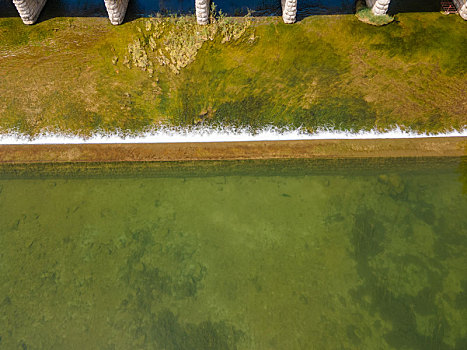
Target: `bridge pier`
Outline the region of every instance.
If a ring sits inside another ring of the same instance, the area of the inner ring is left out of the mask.
[[[39,15],[47,0],[12,0],[17,9],[23,22],[28,25],[35,23]],[[117,25],[123,22],[126,12],[129,0],[104,0],[110,21],[113,25]],[[282,16],[284,23],[294,23],[296,20],[297,6],[297,0],[281,0],[282,10]],[[209,23],[210,9],[210,0],[195,0],[196,15],[198,24],[204,25]],[[387,13],[390,2],[390,0],[365,0],[367,5],[375,15],[383,15]],[[460,16],[467,21],[467,0],[452,0]]]
[[[46,0],[12,0],[23,22],[24,23],[30,25],[35,23],[40,13],[46,2]]]
[[[390,0],[366,0],[367,7],[370,8],[375,15],[385,15],[387,12],[389,6]]]
[[[104,0],[105,5],[107,10],[110,22],[114,25],[118,25],[122,23],[124,19],[126,12],[129,0]]]
[[[459,15],[465,20],[467,20],[467,0],[453,0],[453,2],[458,11]]]
[[[297,0],[281,0],[282,10],[282,16],[284,23],[289,24],[294,23],[296,20],[297,6]]]
[[[209,23],[210,9],[210,0],[195,0],[195,6],[197,21],[197,23],[201,25],[205,25]]]
[[[13,0],[14,5],[19,13],[23,23],[30,25],[35,23],[39,15],[47,0]],[[129,0],[104,0],[105,5],[107,10],[110,22],[114,25],[122,24],[125,15]]]
[[[209,24],[210,8],[210,0],[195,0],[195,7],[196,11],[197,23],[201,25]],[[281,0],[282,10],[282,16],[284,23],[293,23],[296,21],[297,5],[297,0]]]

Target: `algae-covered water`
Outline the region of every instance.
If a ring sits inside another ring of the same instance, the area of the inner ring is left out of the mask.
[[[311,161],[281,162],[204,163],[153,167],[149,164],[95,168],[77,165],[25,167],[2,166],[0,180],[0,347],[7,349],[439,349],[467,349],[467,203],[460,159],[409,161],[339,161],[315,163]]]

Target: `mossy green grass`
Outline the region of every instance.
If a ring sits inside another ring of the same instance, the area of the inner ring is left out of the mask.
[[[438,13],[402,13],[388,26],[376,27],[361,23],[354,15],[332,16],[313,16],[293,25],[285,25],[277,18],[229,18],[214,16],[212,24],[207,27],[197,26],[194,17],[141,18],[115,27],[102,18],[55,18],[27,27],[17,18],[0,18],[0,133],[17,133],[31,137],[50,132],[88,137],[97,133],[136,134],[163,124],[187,127],[198,125],[214,126],[247,127],[253,132],[270,125],[282,128],[301,127],[310,132],[325,128],[352,131],[375,129],[386,130],[396,126],[418,132],[438,133],[464,129],[467,124],[467,107],[463,98],[467,85],[467,41],[464,21],[457,16],[444,16]]]

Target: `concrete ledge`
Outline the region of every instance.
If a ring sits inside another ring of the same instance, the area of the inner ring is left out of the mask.
[[[433,157],[456,157],[467,156],[467,137],[442,137],[438,138],[352,140],[322,140],[288,141],[223,142],[202,143],[128,144],[79,144],[49,145],[0,145],[0,164],[84,162],[133,162],[144,161],[156,162],[214,160],[274,159],[309,159],[368,158]]]

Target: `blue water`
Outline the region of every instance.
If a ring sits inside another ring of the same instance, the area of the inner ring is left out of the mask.
[[[105,16],[106,12],[103,0],[48,0],[42,15],[49,16]],[[127,14],[129,18],[143,16],[147,16],[159,12],[166,13],[193,13],[195,8],[194,4],[194,0],[161,0],[157,1],[145,0],[130,0]],[[275,16],[280,15],[280,0],[219,0],[214,2],[219,10],[231,15],[241,15],[246,14],[248,9],[253,10],[253,15],[260,16]],[[306,0],[300,2],[299,9],[299,15],[303,17],[311,15],[322,14],[352,13],[354,0]],[[2,17],[7,16],[17,16],[16,10],[11,0],[0,0],[0,13]]]
[[[106,12],[103,0],[48,0],[41,16],[49,17],[52,16],[106,16]],[[158,12],[167,13],[194,13],[194,0],[161,0],[157,1],[145,0],[130,0],[127,14],[128,18],[153,15]],[[230,15],[242,15],[246,14],[248,9],[252,10],[254,15],[258,16],[273,15],[280,15],[280,0],[219,0],[214,1],[218,9]],[[350,0],[306,0],[299,3],[299,16],[304,17],[309,15],[324,14],[337,14],[352,13],[354,1]],[[0,0],[0,14],[2,17],[7,16],[17,16],[17,13],[11,0]]]
[[[107,16],[103,0],[48,0],[42,12],[39,20],[44,20],[53,17],[71,16],[82,17],[103,17]],[[169,13],[195,13],[194,0],[130,0],[126,17],[126,21],[143,16],[149,16],[159,12],[164,14]],[[253,16],[281,16],[280,0],[216,0],[216,7],[229,15],[245,15],[250,8]],[[355,0],[299,0],[298,5],[298,19],[313,15],[348,14],[354,11]],[[440,0],[415,0],[411,1],[401,0],[392,0],[389,9],[389,13],[427,11],[440,11]],[[0,0],[0,17],[16,17],[18,14],[11,0]]]

